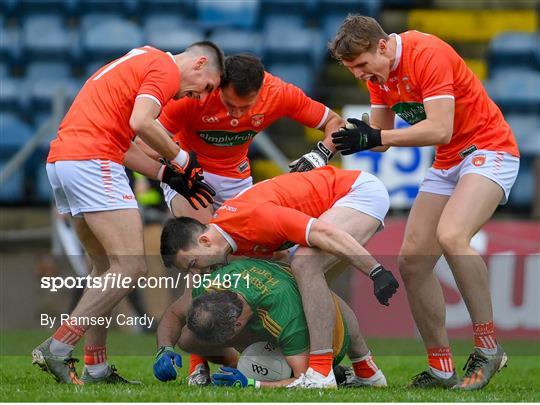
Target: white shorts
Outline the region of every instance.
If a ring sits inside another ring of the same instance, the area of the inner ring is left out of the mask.
[[[63,215],[69,213],[73,216],[80,216],[85,212],[95,212],[134,208],[139,208],[134,194],[130,187],[124,166],[109,160],[93,159],[95,160],[71,161],[58,161],[54,163],[47,163],[46,168],[49,181],[52,187],[58,212]]]
[[[205,171],[204,174],[204,182],[211,186],[216,192],[216,194],[213,198],[214,200],[213,207],[215,211],[227,200],[232,198],[240,192],[253,185],[253,180],[251,176],[245,179],[241,179],[226,177],[210,173]],[[179,194],[165,183],[161,183],[161,188],[163,189],[165,201],[171,210],[171,201]]]
[[[390,202],[388,192],[382,181],[370,173],[362,171],[352,186],[348,194],[336,201],[333,207],[348,207],[373,217],[380,221],[381,225],[378,230],[384,228],[384,219],[389,209]]]
[[[484,150],[478,150],[465,158],[461,163],[449,169],[434,169],[432,166],[428,171],[423,182],[420,187],[419,192],[425,192],[448,196],[452,194],[459,180],[466,174],[473,173],[481,175],[488,178],[500,186],[504,193],[502,198],[500,204],[505,204],[508,200],[509,194],[518,174],[519,169],[520,159],[505,152],[499,152]]]

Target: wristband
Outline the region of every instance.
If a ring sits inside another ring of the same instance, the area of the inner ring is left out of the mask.
[[[158,181],[163,181],[163,177],[166,167],[166,165],[162,165],[158,171],[156,176]]]
[[[373,266],[369,273],[369,277],[373,279],[375,277],[382,271],[384,270],[383,266],[381,264],[377,263],[377,264]]]
[[[316,146],[319,152],[320,151],[329,161],[333,156],[333,152],[321,141],[319,141]]]
[[[164,352],[168,350],[173,351],[174,353],[174,348],[170,346],[160,346],[158,349],[156,356],[156,358],[158,357]]]
[[[185,151],[181,149],[174,159],[172,160],[176,163],[182,168],[184,169],[187,164],[189,161],[189,154]]]

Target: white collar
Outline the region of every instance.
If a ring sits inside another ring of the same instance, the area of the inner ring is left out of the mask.
[[[230,235],[220,227],[218,225],[211,223],[213,224],[209,224],[214,227],[223,237],[228,243],[231,247],[232,251],[234,254],[237,250],[237,245],[236,243]]]
[[[396,41],[396,51],[395,60],[391,68],[391,72],[392,71],[396,70],[401,60],[402,54],[402,40],[400,36],[400,35],[393,33],[389,35],[393,37],[394,37]]]

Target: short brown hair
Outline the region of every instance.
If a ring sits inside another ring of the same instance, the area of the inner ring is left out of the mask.
[[[373,50],[378,43],[380,39],[388,39],[389,37],[377,21],[373,18],[366,16],[349,14],[340,27],[334,39],[328,45],[330,51],[334,58],[338,60],[343,60],[350,61],[355,59],[361,54]]]
[[[225,61],[225,68],[224,75],[221,82],[221,87],[224,88],[231,85],[237,96],[241,97],[245,97],[260,90],[263,82],[265,72],[264,67],[260,59],[255,56],[247,54],[240,54],[227,57]]]

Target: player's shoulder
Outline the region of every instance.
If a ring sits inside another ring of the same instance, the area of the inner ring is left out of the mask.
[[[399,34],[402,41],[404,47],[411,49],[414,53],[419,54],[423,54],[425,50],[434,51],[446,51],[449,46],[447,43],[438,37],[432,34],[422,32],[415,30],[410,30]]]
[[[156,65],[163,66],[163,68],[168,68],[172,70],[177,70],[173,55],[169,52],[163,51],[157,48],[153,47],[149,45],[146,45],[135,49],[143,53],[147,56],[139,59],[140,63],[146,64],[147,68],[154,68]]]

